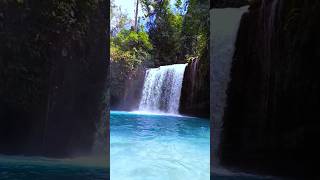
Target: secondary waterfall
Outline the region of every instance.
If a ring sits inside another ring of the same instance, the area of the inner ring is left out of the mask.
[[[101,118],[99,120],[96,125],[96,132],[92,149],[92,155],[97,157],[103,160],[107,160],[108,163],[109,161],[109,155],[108,155],[110,151],[109,144],[109,124],[110,112],[109,107],[106,107],[102,112]],[[110,100],[109,101],[110,94],[109,96],[109,91],[106,91],[105,93],[105,97],[107,97],[106,101],[104,102],[108,103]]]
[[[103,119],[102,121],[97,124],[97,133],[96,131],[94,142],[92,151],[93,155],[98,156],[105,157],[109,150],[107,143],[107,136],[108,138],[107,129],[107,119]]]
[[[223,123],[222,119],[225,106],[226,102],[226,92],[228,84],[230,80],[230,72],[234,53],[235,49],[235,43],[242,15],[248,10],[248,6],[240,8],[236,8],[214,9],[210,10],[210,31],[211,33],[210,38],[211,42],[210,43],[211,47],[210,56],[210,66],[211,72],[210,77],[211,85],[210,83],[211,95],[211,116],[213,124],[212,125],[212,140],[214,155],[214,163],[218,163],[219,153],[219,148],[221,137],[221,132],[223,127]]]
[[[152,68],[147,70],[146,72],[144,84],[141,101],[140,100],[139,110],[141,111],[162,112],[167,113],[178,114],[181,91],[183,78],[185,69],[188,64],[175,64],[173,65],[161,66],[158,68]]]
[[[193,59],[191,63],[191,83],[190,81],[191,85],[190,100],[190,105],[194,103],[193,102],[195,99],[196,81],[197,83],[197,70],[199,63],[199,59],[197,58],[195,59]]]

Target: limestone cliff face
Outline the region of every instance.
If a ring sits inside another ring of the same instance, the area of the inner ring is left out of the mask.
[[[107,46],[108,42],[107,29],[108,21],[107,4],[103,1],[88,2],[90,1],[64,2],[49,1],[35,2],[27,0],[23,1],[0,1],[0,8],[0,124],[0,153],[15,154],[31,154],[53,156],[66,156],[90,152],[96,129],[97,122],[101,119],[106,120],[106,115],[102,116],[107,109],[108,93],[108,50]]]
[[[224,129],[221,150],[221,160],[223,165],[251,169],[280,175],[313,176],[315,168],[310,163],[318,157],[318,149],[314,145],[320,135],[318,129],[320,116],[318,112],[320,105],[320,76],[317,64],[320,58],[320,27],[319,23],[320,13],[320,1],[276,0],[261,0],[255,2],[251,5],[249,13],[245,14],[242,18],[237,41],[228,93],[227,107],[224,114]]]

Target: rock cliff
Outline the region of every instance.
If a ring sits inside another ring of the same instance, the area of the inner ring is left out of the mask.
[[[99,120],[107,120],[103,112],[107,110],[108,92],[108,37],[107,29],[108,23],[107,3],[103,1],[44,1],[38,2],[26,0],[22,1],[0,1],[0,140],[0,153],[14,154],[58,156],[67,156],[90,152],[94,138],[97,124]]]
[[[315,144],[320,136],[318,129],[319,125],[320,89],[320,77],[317,63],[320,58],[320,26],[319,22],[320,14],[320,2],[313,0],[300,1],[296,0],[269,0],[252,1],[249,12],[243,16],[238,34],[231,75],[231,80],[228,90],[227,106],[224,114],[224,128],[221,147],[221,163],[226,166],[239,167],[277,175],[303,177],[314,177],[316,168],[310,163],[318,159],[318,149]]]
[[[210,73],[208,53],[204,53],[203,57],[199,59],[196,58],[189,62],[185,70],[182,87],[181,93],[180,102],[179,112],[182,114],[194,116],[205,117],[209,117],[210,113],[210,83],[209,79]]]

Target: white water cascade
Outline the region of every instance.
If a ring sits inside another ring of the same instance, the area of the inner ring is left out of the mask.
[[[211,127],[213,132],[211,140],[212,142],[214,154],[213,160],[214,164],[218,164],[219,160],[219,149],[221,138],[221,134],[223,126],[223,114],[226,103],[226,99],[227,97],[226,92],[228,84],[230,80],[230,74],[233,57],[235,49],[235,44],[240,23],[241,18],[244,13],[248,10],[248,6],[239,8],[235,8],[215,9],[210,10],[210,33],[211,31],[210,40],[211,49],[210,54],[210,67],[211,71],[210,78],[210,87],[211,91],[210,95],[211,101],[211,116],[213,123]]]
[[[158,68],[152,68],[147,70],[146,72],[142,96],[139,107],[139,111],[145,111],[149,112],[162,113],[179,114],[179,105],[182,85],[184,73],[186,68],[187,64],[172,64],[174,65],[161,66]]]

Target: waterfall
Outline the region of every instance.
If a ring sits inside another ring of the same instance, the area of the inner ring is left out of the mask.
[[[200,59],[196,58],[192,60],[191,67],[191,86],[190,105],[193,104],[194,98],[195,100],[195,95],[194,93],[196,90],[197,73],[197,72],[199,61],[199,60]]]
[[[108,89],[105,91],[103,100],[104,104],[102,107],[101,112],[101,116],[97,122],[96,125],[96,131],[92,148],[92,155],[99,158],[103,160],[107,160],[108,163],[109,161],[109,128],[110,122],[109,124],[110,118],[110,109],[108,104],[110,101],[110,91],[107,85],[106,89]]]
[[[178,114],[181,91],[183,78],[185,69],[188,64],[175,64],[173,65],[161,66],[158,68],[152,68],[147,70],[146,72],[141,101],[140,100],[139,111],[162,112],[167,113]]]
[[[211,105],[212,131],[212,145],[214,153],[213,158],[213,163],[218,163],[219,159],[219,149],[221,138],[221,134],[223,126],[223,121],[222,121],[224,109],[226,104],[226,92],[228,84],[230,80],[230,72],[234,53],[235,49],[235,43],[242,15],[248,10],[248,6],[239,8],[235,8],[215,9],[210,10],[210,31],[211,33],[210,38],[211,42],[210,61],[210,67],[211,71],[210,78],[210,86],[211,91],[210,95],[211,101]]]
[[[103,119],[102,121],[97,124],[97,130],[95,136],[92,152],[94,156],[98,156],[102,157],[106,156],[106,155],[108,151],[107,138],[109,137],[107,133],[107,119]]]

